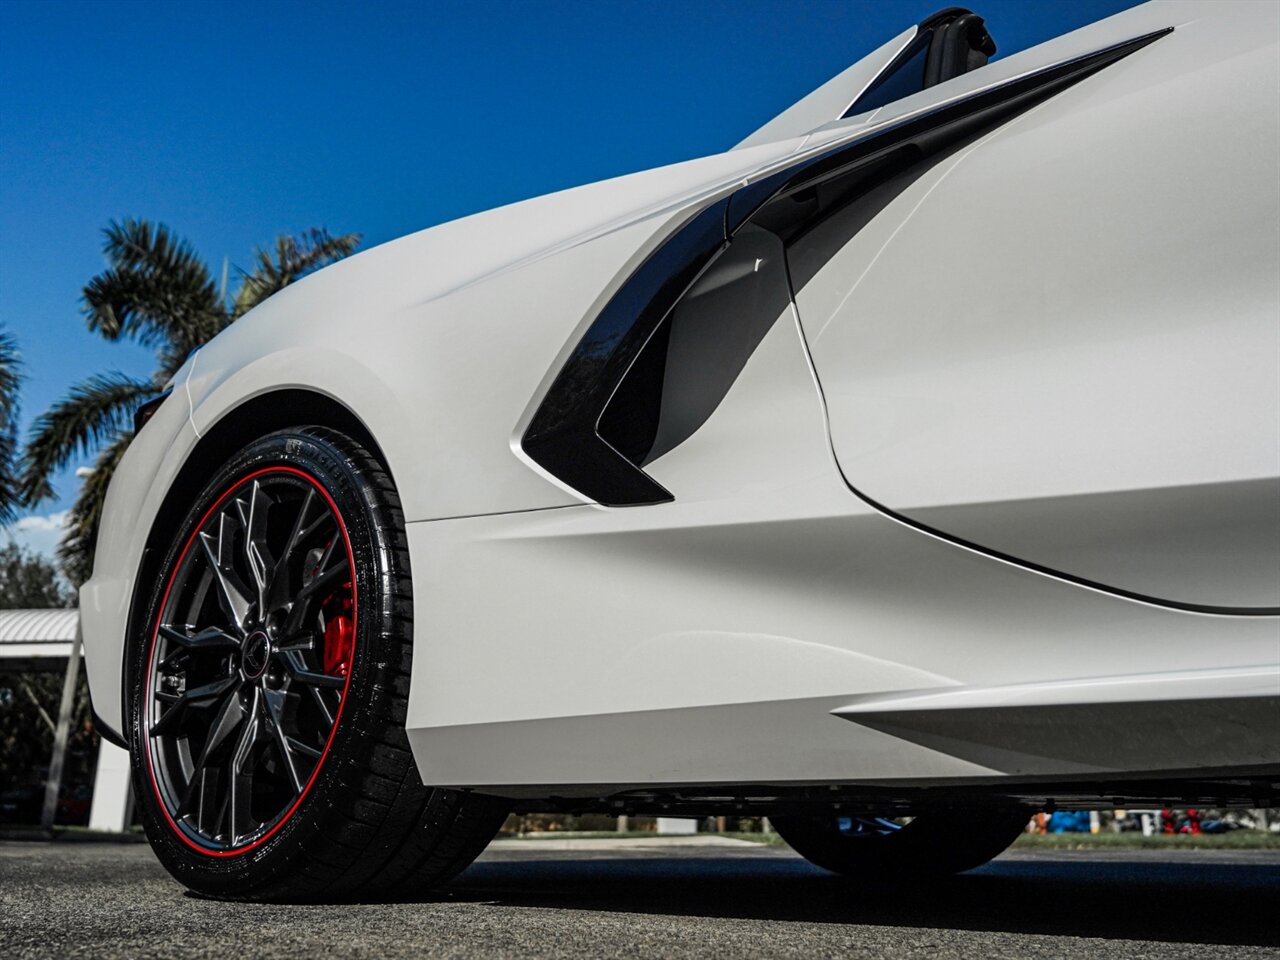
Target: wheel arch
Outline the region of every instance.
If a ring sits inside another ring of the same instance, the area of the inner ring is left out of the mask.
[[[362,419],[343,403],[324,393],[306,388],[289,388],[258,394],[229,409],[196,442],[166,492],[147,533],[130,596],[125,643],[122,649],[121,726],[126,732],[129,728],[129,693],[132,684],[130,644],[137,638],[146,609],[146,585],[156,582],[165,553],[165,539],[182,524],[186,511],[212,474],[235,452],[247,443],[282,429],[297,426],[320,426],[341,431],[364,446],[396,482],[394,474],[382,448]]]

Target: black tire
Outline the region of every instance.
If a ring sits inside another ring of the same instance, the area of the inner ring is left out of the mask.
[[[969,870],[985,864],[1009,847],[1025,828],[1031,812],[1021,808],[1002,808],[981,810],[928,812],[895,829],[890,823],[880,830],[874,818],[851,818],[853,829],[834,815],[822,817],[781,817],[770,820],[781,837],[809,862],[833,872],[863,880],[904,880],[944,876]]]
[[[134,784],[146,833],[160,861],[178,880],[201,895],[236,900],[290,901],[399,898],[448,880],[467,866],[494,837],[507,811],[501,800],[422,785],[405,734],[413,633],[413,602],[404,521],[395,487],[378,461],[349,437],[327,429],[301,426],[255,440],[230,459],[193,502],[143,603],[147,613],[131,643],[131,703],[129,726]],[[247,500],[266,519],[245,521],[237,542],[234,528]],[[209,704],[189,694],[227,684]]]

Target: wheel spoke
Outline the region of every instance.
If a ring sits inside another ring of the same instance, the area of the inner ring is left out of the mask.
[[[240,641],[217,626],[206,627],[194,633],[188,632],[192,629],[188,624],[180,627],[161,624],[158,631],[160,636],[178,646],[181,651],[201,651],[211,649],[239,649]]]
[[[170,694],[156,690],[155,697],[162,702],[171,702],[171,706],[150,729],[150,737],[165,735],[176,724],[185,710],[192,707],[205,707],[211,705],[237,686],[238,677],[225,677],[198,687],[189,689],[179,694]]]
[[[298,511],[294,523],[281,554],[279,563],[287,562],[292,556],[295,549],[316,526],[326,518],[327,514],[323,514],[312,523],[307,522],[312,505],[316,502],[315,492],[312,488],[308,490]]]
[[[229,696],[225,701],[212,725],[211,731],[194,766],[192,775],[186,791],[178,805],[177,812],[179,816],[191,813],[193,801],[199,801],[196,811],[197,829],[205,829],[206,803],[209,791],[208,776],[211,772],[208,768],[210,759],[245,720],[243,707],[238,696]]]
[[[220,647],[238,648],[239,642],[236,638],[215,626],[206,627],[193,634],[185,632],[172,626],[161,625],[159,629],[160,635],[188,649]],[[192,627],[184,625],[185,629],[189,631]]]
[[[312,759],[319,759],[322,754],[321,750],[310,746],[292,737],[287,737],[287,742],[290,748],[294,753],[302,755]]]
[[[219,531],[216,538],[202,531],[199,536],[208,565],[218,587],[218,597],[224,611],[238,629],[243,631],[250,603],[243,588],[230,570],[230,558],[226,543],[228,522],[231,518],[224,514],[219,517]]]
[[[279,700],[284,696],[277,691],[263,691],[262,702],[265,720],[273,735],[279,753],[289,774],[296,795],[302,792],[303,782],[295,764],[294,755],[283,727]]]
[[[297,594],[284,627],[284,633],[289,636],[298,632],[310,609],[311,600],[333,586],[347,570],[347,558],[343,556],[305,585]]]
[[[323,511],[313,520],[307,520],[313,507],[318,502],[313,489],[308,489],[295,518],[294,523],[271,573],[271,583],[268,597],[269,609],[276,610],[286,608],[289,603],[289,566],[293,561],[297,548],[323,523],[331,517],[327,511]]]
[[[228,797],[227,808],[229,844],[234,845],[239,837],[246,836],[252,832],[250,828],[251,819],[250,806],[252,800],[253,778],[253,768],[247,763],[257,739],[260,725],[259,688],[251,686],[250,702],[246,710],[246,719],[235,747],[230,766],[228,781]]]
[[[313,576],[325,571],[334,552],[337,544],[337,537],[329,539],[316,563],[315,561]]]
[[[327,726],[331,728],[335,721],[335,716],[332,710],[326,702],[321,689],[314,686],[307,686],[306,688],[310,694],[313,700],[324,717]]]
[[[296,651],[285,651],[284,661],[292,679],[303,684],[315,688],[340,689],[345,686],[346,678],[317,672],[307,668]]]
[[[308,631],[292,636],[275,644],[275,650],[282,652],[292,651],[303,652],[309,652],[315,649],[315,634]]]
[[[292,679],[314,688],[335,689],[340,689],[345,686],[346,678],[317,672],[301,668],[291,668],[290,671]]]
[[[271,573],[276,569],[266,539],[267,518],[274,501],[266,494],[260,481],[254,480],[246,508],[243,501],[237,500],[236,504],[244,531],[245,559],[253,580],[253,586],[256,590],[259,616],[263,615],[267,609],[267,600]]]
[[[327,569],[318,575],[301,590],[298,595],[298,601],[307,599],[327,589],[347,570],[347,557],[342,557]]]
[[[215,814],[213,807],[218,801],[217,786],[218,772],[205,766],[193,777],[183,800],[188,812],[193,818],[196,829],[202,831],[216,829],[216,822],[210,824],[209,818]],[[178,813],[182,816],[182,807]],[[194,802],[194,810],[190,809]]]

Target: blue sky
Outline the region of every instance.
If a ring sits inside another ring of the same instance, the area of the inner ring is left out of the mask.
[[[128,344],[107,344],[86,332],[79,310],[80,288],[103,267],[99,231],[110,219],[131,216],[160,220],[187,237],[215,268],[248,264],[254,248],[279,233],[317,226],[364,233],[366,247],[472,212],[574,185],[721,151],[856,59],[943,5],[945,0],[789,0],[403,3],[397,2],[75,2],[0,2],[0,323],[18,338],[25,364],[24,425],[79,379],[109,369],[144,375],[152,369],[148,352]],[[975,0],[1004,56],[1133,5],[1132,0]],[[36,508],[13,535],[47,552],[58,536],[58,515],[73,499],[77,480],[70,469],[56,480],[58,498]]]

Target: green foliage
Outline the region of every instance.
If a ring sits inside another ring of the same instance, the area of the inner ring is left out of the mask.
[[[106,488],[132,437],[131,414],[142,403],[160,393],[192,352],[262,301],[305,275],[351,254],[359,244],[359,234],[333,236],[321,228],[278,237],[269,250],[257,250],[252,271],[241,271],[238,289],[229,297],[215,285],[212,273],[190,245],[163,225],[130,219],[110,223],[103,233],[107,269],[91,280],[83,289],[83,311],[88,329],[111,342],[129,338],[155,351],[157,366],[150,380],[142,380],[115,373],[100,374],[72,387],[66,397],[36,419],[20,464],[15,489],[22,502],[32,505],[52,496],[51,477],[76,459],[97,452],[96,463],[71,509],[70,530],[59,551],[64,570],[75,584],[89,577]],[[3,456],[5,341],[0,335],[0,523],[5,519]]]
[[[18,673],[3,667],[0,660],[0,783],[8,794],[7,799],[16,809],[5,814],[5,822],[34,824],[39,822],[46,776],[52,753],[54,734],[51,724],[57,721],[64,678],[62,669],[36,673]],[[93,730],[85,673],[81,670],[74,699],[60,797],[65,800],[78,795],[85,796],[92,786],[99,738]],[[55,822],[85,822],[87,809],[59,806]]]
[[[130,427],[133,410],[157,391],[152,383],[131,378],[119,373],[96,375],[72,387],[66,397],[37,418],[32,427],[33,436],[25,453],[20,492],[25,502],[34,503],[53,495],[49,480],[53,472],[67,465],[73,458],[88,455],[104,443],[110,442]]]
[[[85,478],[70,512],[68,531],[60,547],[60,557],[65,574],[73,583],[80,584],[89,578],[97,540],[97,536],[107,489],[116,468],[133,438],[134,433],[131,428],[121,432],[100,451],[91,473]]]
[[[1121,833],[1104,832],[1099,834],[1077,833],[1049,834],[1023,834],[1017,840],[1018,846],[1063,850],[1075,850],[1140,848],[1170,850],[1237,849],[1280,849],[1280,834],[1256,829],[1242,829],[1220,834],[1155,834],[1144,837],[1140,831],[1129,831]]]
[[[41,789],[54,742],[51,724],[57,720],[63,682],[63,660],[56,660],[57,669],[35,673],[20,673],[12,669],[13,661],[0,661],[0,784],[18,792],[16,820],[35,823],[42,798]],[[71,607],[75,596],[52,562],[12,542],[0,548],[0,609],[35,609]],[[64,794],[91,782],[96,737],[92,734],[88,693],[82,671],[73,708],[71,732],[64,776]]]
[[[66,608],[73,605],[75,597],[53,563],[15,543],[10,543],[0,548],[0,609],[25,609]]]
[[[17,451],[18,392],[20,384],[20,363],[16,345],[11,336],[0,330],[0,525],[12,521],[14,508],[20,498],[14,467]]]
[[[187,352],[215,335],[227,323],[227,315],[208,269],[187,242],[173,236],[166,227],[129,219],[121,223],[112,222],[105,230],[104,252],[110,268],[92,280],[83,290],[84,312],[89,329],[112,341],[128,337],[159,351],[163,367],[181,363]]]

